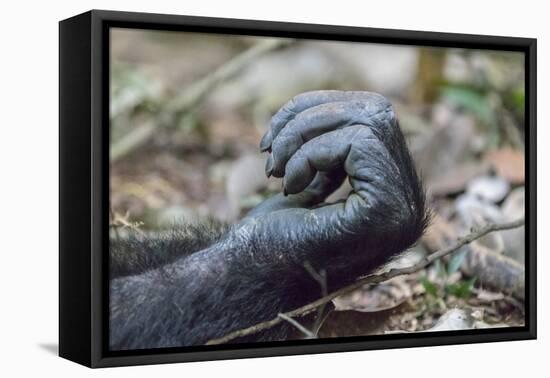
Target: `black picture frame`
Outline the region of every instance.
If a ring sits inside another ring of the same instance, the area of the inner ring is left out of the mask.
[[[93,10],[59,22],[59,147],[60,162],[59,289],[59,356],[90,367],[99,367],[255,357],[379,349],[532,339],[536,338],[536,56],[536,39],[479,35],[457,34],[289,23]],[[325,340],[301,340],[273,343],[191,347],[143,351],[111,352],[107,349],[108,306],[108,286],[107,275],[109,176],[109,31],[111,27],[269,36],[411,45],[515,51],[525,53],[526,105],[525,109],[526,175],[526,269],[525,327],[387,335]]]

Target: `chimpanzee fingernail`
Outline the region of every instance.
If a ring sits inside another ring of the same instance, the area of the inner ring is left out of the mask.
[[[268,131],[263,137],[260,143],[260,148],[261,152],[264,152],[270,148],[271,144],[271,139],[270,134],[271,136],[271,130],[268,130]]]
[[[271,153],[266,160],[265,171],[267,177],[270,177],[272,173],[273,169],[273,158]]]
[[[283,194],[286,198],[287,197],[289,193],[288,192],[286,185],[286,177],[283,177],[282,184],[282,188]]]

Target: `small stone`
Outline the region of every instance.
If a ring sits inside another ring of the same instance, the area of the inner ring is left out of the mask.
[[[501,178],[496,176],[484,176],[473,179],[467,186],[466,191],[480,199],[492,203],[497,203],[502,201],[510,191],[510,186],[508,182]]]

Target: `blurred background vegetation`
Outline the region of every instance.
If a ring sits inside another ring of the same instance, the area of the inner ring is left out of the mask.
[[[319,89],[366,90],[380,93],[392,100],[418,168],[424,178],[434,216],[430,229],[419,245],[395,264],[408,264],[444,246],[473,227],[489,222],[513,221],[524,215],[524,165],[525,91],[523,54],[512,52],[251,37],[121,29],[111,29],[111,128],[111,226],[117,232],[132,228],[147,232],[206,217],[232,222],[269,195],[280,190],[280,180],[264,176],[264,160],[257,147],[273,113],[297,93]],[[523,228],[489,235],[420,273],[394,279],[375,288],[366,288],[336,301],[339,318],[329,318],[321,336],[336,336],[445,327],[460,329],[523,324],[523,320],[525,232]],[[345,186],[334,196],[345,195],[350,188]],[[343,330],[341,324],[355,324]]]

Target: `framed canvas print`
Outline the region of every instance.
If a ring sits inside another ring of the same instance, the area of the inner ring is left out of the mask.
[[[534,39],[102,11],[94,10],[60,22],[60,356],[88,366],[96,367],[529,339],[536,338],[536,179],[535,175],[536,97],[536,43]]]

